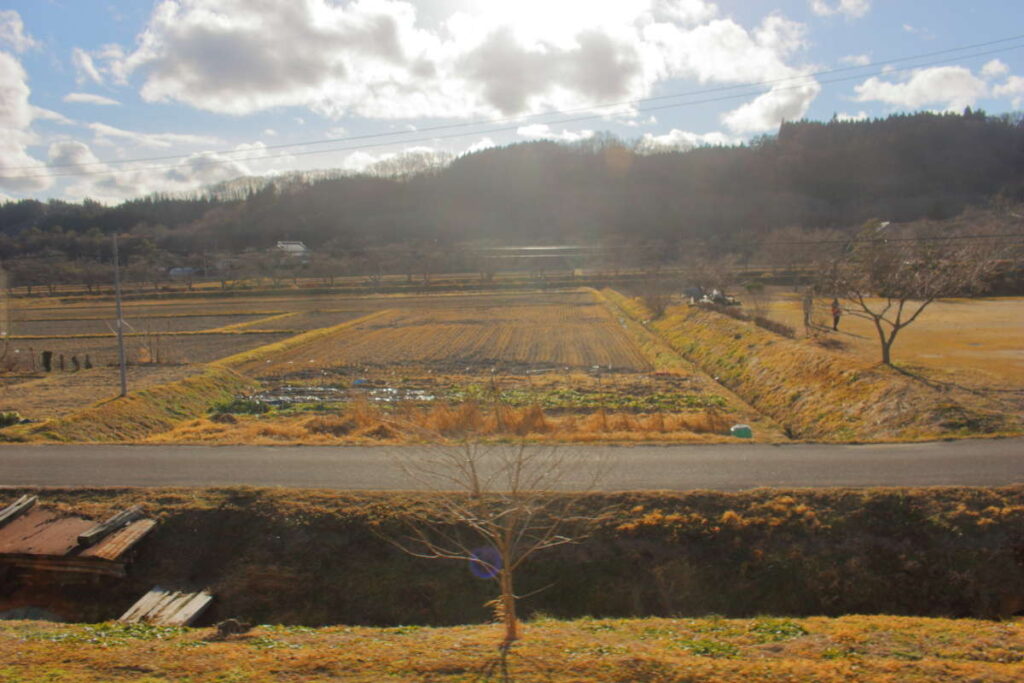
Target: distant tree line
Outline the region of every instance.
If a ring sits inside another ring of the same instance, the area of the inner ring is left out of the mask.
[[[1024,118],[1018,115],[991,116],[967,109],[961,114],[918,113],[875,120],[783,123],[778,133],[740,146],[656,151],[603,134],[573,145],[535,142],[485,150],[434,167],[417,158],[408,169],[394,162],[386,175],[320,176],[248,186],[248,190],[183,198],[152,196],[108,207],[93,201],[10,201],[0,206],[0,259],[12,274],[12,284],[36,284],[63,279],[84,283],[107,280],[111,232],[122,234],[122,262],[143,277],[162,278],[174,266],[230,277],[246,271],[265,277],[294,277],[297,264],[267,254],[278,240],[303,240],[316,254],[304,271],[329,277],[344,274],[406,273],[411,281],[445,269],[488,269],[455,246],[602,244],[602,265],[610,268],[646,266],[709,258],[762,259],[777,264],[801,258],[790,243],[850,233],[870,219],[898,222],[955,217],[970,205],[1024,202]]]

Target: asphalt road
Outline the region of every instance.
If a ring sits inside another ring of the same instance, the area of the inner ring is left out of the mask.
[[[806,445],[564,446],[557,451],[574,459],[578,469],[563,479],[562,488],[569,490],[589,485],[593,469],[607,470],[599,487],[606,490],[666,489],[671,490],[711,489],[728,491],[759,487],[835,487],[962,485],[987,486],[1024,483],[1024,439],[1001,439],[886,445]],[[32,445],[0,445],[0,486],[205,486],[242,485],[363,490],[406,490],[420,488],[396,466],[395,458],[419,458],[423,450],[412,447],[397,449],[359,447],[159,446]]]

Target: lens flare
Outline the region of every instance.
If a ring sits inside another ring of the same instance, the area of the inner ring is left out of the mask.
[[[485,547],[476,549],[471,552],[471,558],[469,562],[469,568],[472,574],[478,578],[485,579],[491,579],[496,577],[502,568],[502,559],[500,554],[494,547]]]

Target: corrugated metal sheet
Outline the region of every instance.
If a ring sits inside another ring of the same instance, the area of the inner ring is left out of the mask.
[[[214,597],[205,591],[186,591],[167,589],[155,586],[118,619],[123,622],[143,622],[156,625],[175,626],[187,626],[194,622],[209,605]]]

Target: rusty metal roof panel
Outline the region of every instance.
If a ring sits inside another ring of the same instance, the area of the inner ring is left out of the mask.
[[[92,522],[76,517],[59,515],[46,510],[34,509],[15,519],[0,529],[0,554],[19,554],[61,556],[69,554],[78,547],[77,538],[78,534],[92,527]]]
[[[149,519],[143,519],[134,522],[107,537],[97,544],[81,552],[80,557],[96,557],[108,560],[115,561],[119,559],[156,526],[156,521]]]

